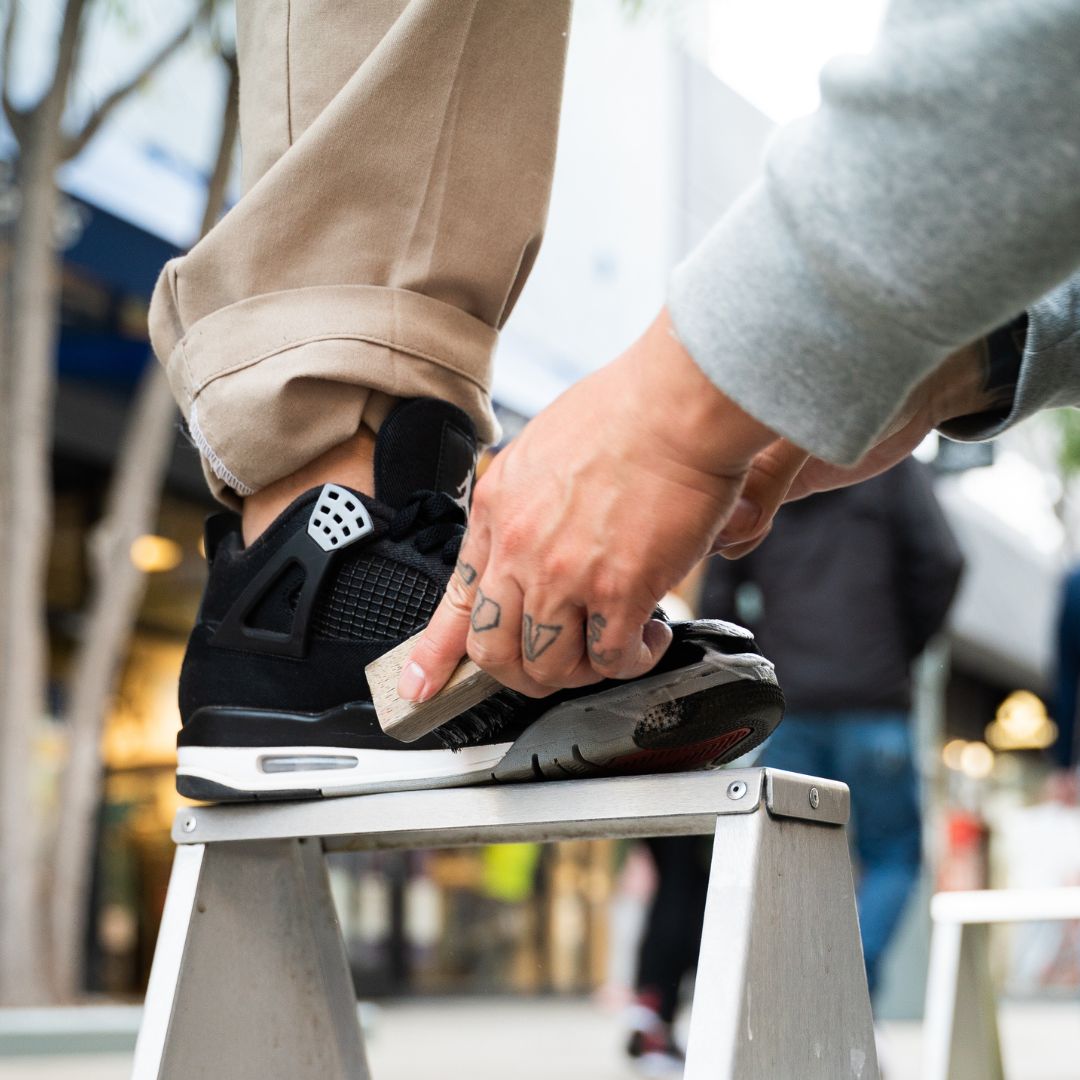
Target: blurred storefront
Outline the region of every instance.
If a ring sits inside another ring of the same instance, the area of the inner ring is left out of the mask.
[[[502,345],[495,386],[507,436],[583,372],[609,358],[633,338],[663,299],[669,265],[688,250],[757,172],[760,153],[774,125],[768,116],[722,82],[655,21],[631,22],[615,4],[582,7],[572,38],[565,113],[548,238]],[[926,893],[932,888],[1080,882],[1080,809],[1059,798],[1044,801],[1047,767],[1041,750],[1054,731],[1044,711],[1061,559],[1033,509],[1027,531],[989,512],[994,496],[979,491],[983,461],[977,467],[941,479],[941,495],[969,558],[968,574],[949,638],[925,663],[918,720],[928,814]],[[56,687],[68,664],[87,590],[87,552],[137,379],[148,359],[145,312],[159,266],[192,239],[201,210],[206,156],[185,150],[208,139],[199,116],[216,116],[216,75],[180,69],[65,171],[63,308],[55,434],[55,528],[48,597]],[[444,852],[335,856],[332,880],[357,981],[366,996],[404,992],[582,991],[600,986],[609,977],[610,912],[625,848],[585,841],[542,848],[518,845]],[[91,989],[138,995],[145,983],[173,851],[167,832],[180,800],[173,787],[177,674],[203,581],[200,531],[209,504],[196,455],[178,431],[158,523],[132,554],[149,572],[149,586],[102,744],[106,775],[90,937]],[[1079,985],[1076,929],[1031,928],[1031,938],[1002,939],[1002,957],[1013,986]],[[897,948],[897,977],[908,998],[894,1012],[918,1011],[926,942],[925,906],[912,905],[912,927]],[[60,754],[60,737],[46,726],[45,742]],[[612,93],[595,94],[598,71]],[[643,158],[642,145],[667,148]]]
[[[506,437],[582,373],[618,352],[662,300],[669,265],[752,176],[771,121],[711,75],[664,19],[634,18],[616,1],[581,9],[572,39],[559,167],[546,246],[502,348],[495,390]],[[166,67],[59,176],[65,193],[59,235],[65,261],[54,446],[55,528],[48,596],[55,698],[61,694],[87,597],[89,548],[138,378],[148,361],[146,320],[149,295],[160,266],[195,238],[214,146],[224,75],[217,61],[194,50]],[[335,859],[332,871],[354,969],[366,995],[401,992],[578,991],[597,987],[608,978],[608,903],[626,850],[595,842],[541,848],[515,846],[402,856],[352,856]],[[131,554],[148,572],[148,587],[103,740],[105,782],[88,948],[91,990],[137,995],[145,984],[172,852],[168,829],[179,800],[173,788],[177,674],[203,581],[199,532],[209,504],[196,455],[178,430],[158,522]],[[55,768],[63,751],[61,732],[48,720],[42,735]],[[731,132],[722,155],[702,136],[721,127]],[[0,168],[12,149],[0,124]],[[670,153],[640,156],[647,144],[672,147]],[[594,94],[598,65],[611,93]],[[131,47],[127,39],[100,46],[121,51]],[[40,791],[49,792],[53,775],[44,775]]]

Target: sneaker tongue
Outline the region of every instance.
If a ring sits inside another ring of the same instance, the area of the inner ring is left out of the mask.
[[[436,399],[416,398],[405,400],[393,409],[381,426],[376,443],[374,467],[375,481],[375,499],[396,509],[404,506],[415,491],[426,490],[448,493],[466,509],[470,500],[477,453],[477,443],[475,429],[469,417],[457,407]]]

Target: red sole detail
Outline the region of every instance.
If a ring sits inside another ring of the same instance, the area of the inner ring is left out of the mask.
[[[711,740],[675,748],[661,748],[644,750],[618,758],[604,767],[607,772],[625,773],[679,771],[706,765],[725,754],[751,734],[751,727],[742,727]]]

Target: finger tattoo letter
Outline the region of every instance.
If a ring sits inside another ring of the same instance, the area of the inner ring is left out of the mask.
[[[487,596],[478,588],[477,593],[477,599],[471,615],[471,625],[473,630],[478,633],[494,629],[500,625],[501,615],[501,605]]]
[[[600,640],[607,625],[607,619],[600,613],[594,613],[589,616],[586,645],[590,658],[595,662],[603,666],[610,666],[616,664],[622,655],[622,649],[600,649]]]
[[[551,646],[558,637],[563,628],[561,624],[546,624],[535,622],[531,615],[525,614],[523,618],[523,653],[527,661],[535,661]]]

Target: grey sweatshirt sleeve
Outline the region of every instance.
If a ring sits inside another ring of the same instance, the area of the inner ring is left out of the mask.
[[[822,75],[822,105],[816,113],[783,129],[769,147],[763,178],[720,221],[672,275],[668,303],[676,332],[707,376],[749,413],[805,449],[834,463],[852,463],[868,448],[915,384],[950,352],[1012,318],[1080,267],[1080,5],[1073,0],[894,0],[873,53],[832,60]],[[1017,408],[1080,400],[1077,365],[1064,371],[1049,358],[1062,344],[1041,346],[1037,331],[1030,344],[1047,362],[1024,365]]]
[[[1043,409],[1066,406],[1080,406],[1080,275],[1076,275],[1040,299],[1028,309],[1028,325],[1018,380],[1011,407],[1004,416],[984,425],[961,418],[957,423],[941,425],[941,433],[959,441],[977,441],[989,439]]]

